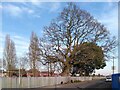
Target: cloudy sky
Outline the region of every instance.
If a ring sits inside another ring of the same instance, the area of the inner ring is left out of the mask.
[[[24,52],[28,51],[29,41],[30,36],[32,31],[36,32],[38,36],[42,36],[42,31],[44,26],[49,25],[50,21],[58,16],[59,14],[66,5],[66,2],[34,2],[39,0],[31,0],[30,2],[23,0],[25,2],[4,2],[0,3],[0,58],[2,58],[2,56],[4,45],[5,36],[6,34],[10,34],[11,38],[15,43],[16,46],[17,56],[19,56],[23,55]],[[76,3],[80,8],[87,11],[96,19],[107,27],[107,29],[111,32],[111,36],[116,35],[114,36],[118,37],[118,3],[116,2],[80,2]],[[97,71],[97,73],[105,74],[109,74],[112,73],[111,67],[112,65],[112,61],[108,61],[110,62],[107,62],[107,66],[102,70]],[[116,64],[116,73],[117,71],[118,66],[117,63],[118,63],[116,59],[115,66]],[[112,0],[107,0],[110,1]],[[91,0],[93,1],[95,0]]]

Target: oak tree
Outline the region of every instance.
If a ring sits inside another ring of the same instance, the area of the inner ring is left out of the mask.
[[[97,45],[102,48],[102,49],[106,58],[109,52],[109,51],[115,48],[116,41],[115,37],[111,37],[109,32],[106,27],[95,19],[94,18],[91,14],[84,10],[81,10],[78,6],[73,3],[68,3],[66,7],[62,10],[58,17],[51,21],[50,25],[44,27],[44,32],[43,42],[41,42],[40,47],[42,48],[43,56],[44,60],[54,62],[58,62],[62,63],[62,75],[69,75],[71,67],[72,67],[71,61],[76,59],[73,51],[77,52],[77,47],[83,43],[86,42],[91,42]]]

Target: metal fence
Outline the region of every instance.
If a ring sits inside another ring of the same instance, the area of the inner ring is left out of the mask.
[[[0,80],[0,89],[5,88],[32,88],[41,87],[53,85],[61,84],[61,82],[66,83],[72,81],[70,80],[74,81],[77,80],[82,81],[86,81],[94,79],[100,79],[100,77],[97,78],[93,77],[95,78],[91,77],[19,77],[21,78],[17,77],[1,77]]]

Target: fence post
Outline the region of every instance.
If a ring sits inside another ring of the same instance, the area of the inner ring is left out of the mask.
[[[30,77],[27,77],[28,81],[27,79],[28,84],[27,82],[28,85],[28,88],[30,88]]]
[[[16,84],[16,89],[17,87],[17,77],[15,78]]]
[[[0,76],[0,90],[2,89],[2,78]]]

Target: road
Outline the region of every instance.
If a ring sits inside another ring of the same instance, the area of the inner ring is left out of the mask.
[[[88,90],[86,89],[90,90],[94,90],[92,89],[97,90],[95,89],[104,90],[112,90],[112,89],[111,85],[112,87],[111,82],[105,82],[105,80],[103,79],[101,80],[95,80],[82,82],[76,83],[65,84],[61,85],[58,85],[46,87],[43,88],[57,88],[57,90],[62,89],[62,90],[65,89],[66,90],[68,87],[70,89],[71,87],[71,90],[74,88],[74,90]]]

